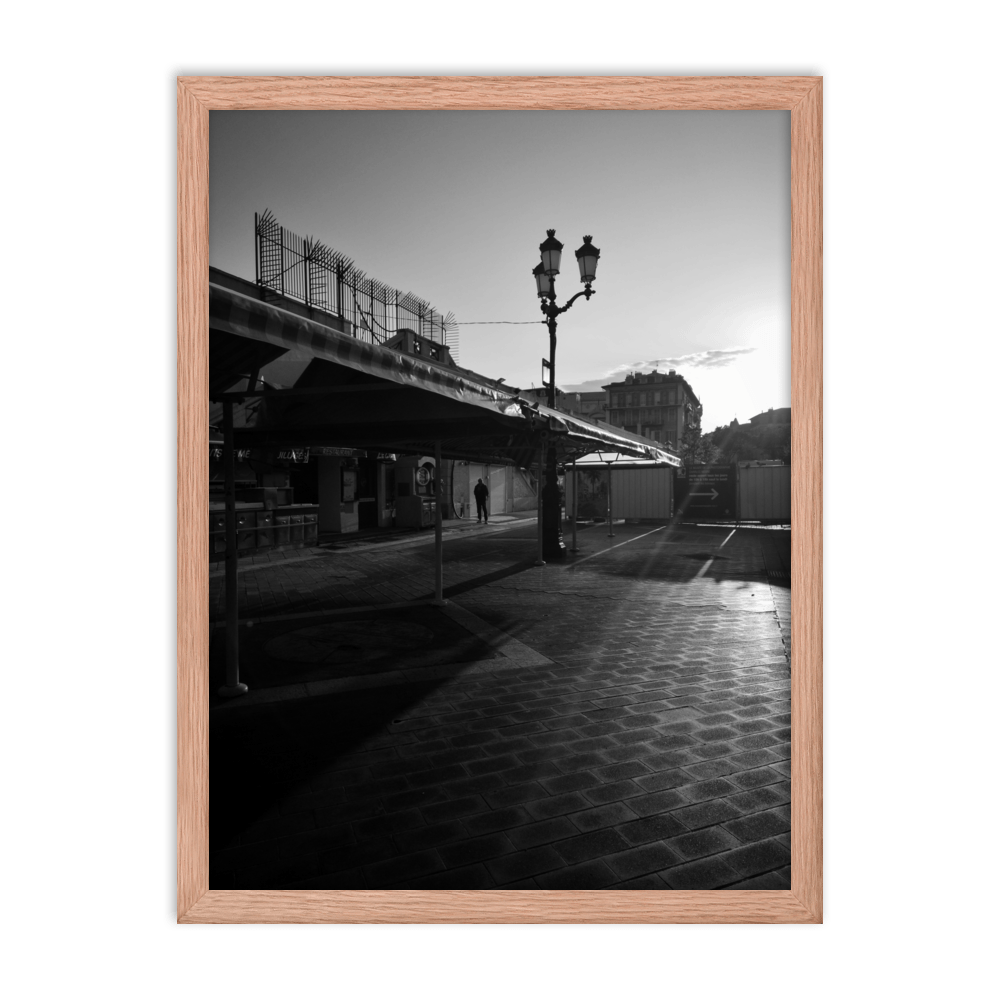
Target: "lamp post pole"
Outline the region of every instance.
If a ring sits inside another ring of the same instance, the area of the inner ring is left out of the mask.
[[[547,232],[547,238],[540,246],[541,260],[534,270],[541,311],[545,316],[549,334],[548,382],[547,405],[554,410],[556,403],[556,370],[557,318],[568,310],[581,296],[588,300],[594,293],[592,283],[595,279],[600,250],[592,245],[592,236],[583,236],[584,243],[576,252],[581,279],[585,286],[584,290],[574,295],[561,308],[556,304],[555,276],[559,274],[563,244],[555,238],[555,230],[550,228]],[[551,438],[545,454],[545,482],[542,491],[542,520],[543,552],[545,559],[565,559],[566,548],[562,538],[561,513],[558,484],[558,457],[554,442]]]

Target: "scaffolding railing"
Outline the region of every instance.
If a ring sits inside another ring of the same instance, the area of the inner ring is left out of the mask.
[[[387,342],[400,330],[409,329],[421,336],[449,347],[452,358],[458,359],[458,326],[453,313],[442,314],[411,292],[403,293],[365,274],[345,255],[310,237],[301,237],[280,226],[270,210],[255,214],[256,281],[270,299],[286,296],[335,316],[359,339],[378,344]]]

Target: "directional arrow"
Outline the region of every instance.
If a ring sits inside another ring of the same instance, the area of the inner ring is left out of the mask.
[[[691,493],[688,495],[692,497],[699,496],[705,496],[710,497],[713,501],[718,498],[720,494],[713,488],[710,493]]]

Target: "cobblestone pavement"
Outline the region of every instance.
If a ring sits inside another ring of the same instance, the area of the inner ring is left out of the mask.
[[[218,704],[212,713],[212,888],[635,888],[789,888],[789,624],[787,532],[616,524],[613,539],[600,524],[579,533],[581,552],[565,564],[534,567],[534,524],[458,535],[445,543],[445,580],[451,618],[476,638],[477,660],[462,665],[447,655],[414,660],[414,669],[379,672],[338,662],[326,680],[253,691],[246,699]],[[433,549],[430,540],[398,547],[342,551],[240,574],[248,614],[261,622],[241,635],[244,647],[315,621],[357,620],[355,609],[429,597]],[[221,581],[213,578],[213,607],[220,608]],[[388,614],[367,617],[376,633]]]

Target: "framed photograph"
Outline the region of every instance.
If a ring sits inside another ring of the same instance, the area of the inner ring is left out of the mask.
[[[178,921],[182,923],[817,923],[822,921],[822,79],[812,77],[185,77],[178,79]]]

